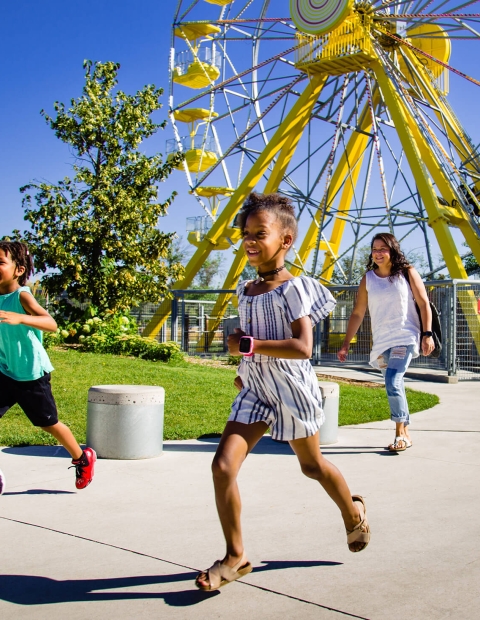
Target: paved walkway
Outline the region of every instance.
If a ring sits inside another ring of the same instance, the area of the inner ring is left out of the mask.
[[[196,572],[223,555],[223,541],[215,510],[209,466],[217,441],[166,442],[163,457],[141,461],[98,461],[95,482],[83,492],[75,492],[67,455],[61,447],[3,448],[0,452],[0,465],[7,477],[7,493],[0,498],[0,619],[5,620],[145,619],[162,618],[203,620],[215,618],[310,619],[361,618],[376,619],[478,619],[480,603],[479,486],[480,382],[453,385],[412,381],[411,387],[440,395],[441,405],[412,417],[413,447],[402,454],[390,454],[383,448],[393,439],[392,423],[384,422],[340,428],[338,444],[324,448],[324,453],[342,470],[353,492],[365,494],[373,538],[368,548],[359,554],[349,553],[338,510],[316,483],[302,476],[289,447],[265,437],[244,465],[240,478],[243,501],[244,534],[254,573],[214,593],[200,593],[192,585]]]

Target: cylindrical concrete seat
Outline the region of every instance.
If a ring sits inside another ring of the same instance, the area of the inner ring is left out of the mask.
[[[324,381],[319,381],[319,385],[322,395],[324,414],[325,412],[325,421],[320,429],[320,445],[327,445],[337,443],[338,439],[338,424],[339,402],[339,386],[337,383]]]
[[[102,385],[90,387],[88,395],[87,430],[87,444],[95,450],[100,458],[117,459],[142,459],[160,456],[163,450],[163,429],[165,392],[163,387],[135,385]]]

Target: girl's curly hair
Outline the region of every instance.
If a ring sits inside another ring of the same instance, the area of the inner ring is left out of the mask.
[[[292,234],[294,242],[298,234],[298,224],[295,215],[295,210],[289,198],[278,193],[266,194],[260,194],[253,191],[247,198],[244,203],[236,218],[235,224],[243,231],[248,217],[253,214],[262,211],[267,211],[275,215],[281,223],[284,230]]]
[[[388,233],[378,233],[373,238],[371,242],[371,249],[372,251],[374,242],[380,240],[390,249],[390,259],[392,264],[390,276],[388,278],[391,282],[395,276],[402,274],[412,266],[410,264],[401,250],[399,243],[393,234]],[[368,272],[375,269],[379,266],[374,262],[372,253],[370,253],[366,268]]]
[[[18,278],[18,282],[20,286],[24,286],[26,283],[30,275],[34,273],[34,269],[33,258],[30,253],[26,244],[21,242],[0,241],[0,249],[4,252],[6,256],[10,255],[12,260],[18,268],[24,267],[24,271]]]

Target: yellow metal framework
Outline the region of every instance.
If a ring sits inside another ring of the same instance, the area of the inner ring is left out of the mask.
[[[429,58],[416,53],[397,37],[389,41],[390,34],[396,30],[395,22],[376,18],[368,1],[358,4],[341,25],[325,35],[315,36],[298,32],[294,66],[309,77],[307,85],[220,213],[214,212],[215,221],[203,238],[192,236],[191,241],[198,247],[186,268],[184,279],[175,284],[174,289],[187,289],[211,251],[230,247],[239,240],[240,232],[232,227],[233,220],[248,194],[257,187],[264,175],[268,178],[262,192],[269,193],[278,190],[324,86],[330,76],[366,72],[375,84],[369,101],[363,103],[357,119],[356,126],[332,171],[321,209],[313,216],[290,269],[294,276],[304,272],[312,250],[324,251],[324,260],[320,275],[323,281],[329,282],[339,255],[345,228],[369,144],[373,140],[372,113],[381,103],[388,109],[428,218],[428,225],[433,230],[452,278],[463,279],[467,276],[450,229],[457,226],[480,264],[480,241],[477,228],[461,202],[458,189],[445,167],[451,166],[452,172],[459,176],[453,162],[436,138],[415,114],[411,99],[416,89],[430,104],[466,167],[480,178],[479,162],[469,156],[476,151],[444,96],[448,89],[448,80],[438,81],[447,75],[444,65],[435,63],[435,56],[443,63],[449,62],[450,42],[439,26],[430,24],[410,28],[408,40]],[[223,285],[224,289],[234,289],[248,260],[241,246],[236,252]],[[474,296],[466,293],[459,298],[480,353],[480,315],[471,312]],[[205,337],[210,340],[225,312],[232,294],[220,294],[208,322],[209,334]],[[145,330],[145,336],[155,336],[168,316],[171,302],[165,299]],[[336,209],[329,238],[324,237],[321,228],[321,216],[330,211],[335,200],[340,204]],[[478,202],[479,182],[464,189],[470,200]],[[392,60],[392,66],[386,67],[384,49]],[[399,80],[392,77],[393,70],[405,77]],[[221,5],[229,4],[223,0],[206,0]],[[408,76],[413,72],[415,78],[409,87]],[[205,68],[199,68],[198,74],[205,76]]]

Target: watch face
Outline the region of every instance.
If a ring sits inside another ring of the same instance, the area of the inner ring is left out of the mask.
[[[242,337],[239,342],[239,351],[242,353],[250,353],[251,351],[251,347],[252,343],[250,339]]]

